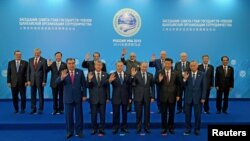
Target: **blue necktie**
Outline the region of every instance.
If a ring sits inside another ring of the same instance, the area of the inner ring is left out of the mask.
[[[122,75],[120,72],[119,75],[120,83],[123,84],[123,80]]]

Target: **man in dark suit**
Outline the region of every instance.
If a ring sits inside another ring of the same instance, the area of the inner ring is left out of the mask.
[[[26,103],[26,85],[27,87],[26,78],[27,72],[28,62],[21,59],[22,58],[21,51],[17,50],[14,53],[15,59],[9,62],[8,64],[7,81],[8,85],[11,89],[12,94],[12,98],[14,107],[14,113],[18,113],[19,111],[18,99],[18,95],[20,92],[21,104],[21,109],[20,113],[22,114],[25,113]]]
[[[56,84],[56,80],[60,75],[61,71],[67,69],[67,64],[64,62],[62,62],[62,53],[60,52],[56,52],[55,55],[55,59],[57,59],[53,62],[52,63],[49,59],[48,62],[48,67],[47,72],[51,71],[51,75],[50,86],[52,90],[53,100],[53,115],[58,114],[62,114],[64,110],[63,101],[63,85],[61,84]]]
[[[137,70],[135,71],[139,71],[140,69],[140,61],[139,63],[136,59],[136,54],[132,52],[130,54],[130,58],[126,60],[125,61],[125,56],[127,53],[127,52],[126,48],[123,48],[121,56],[121,60],[124,64],[126,67],[126,68],[125,72],[130,75],[131,75],[131,69],[134,68]],[[133,87],[130,87],[129,90],[130,96],[131,94],[133,99],[134,90]],[[131,112],[132,110],[132,103],[133,102],[129,103],[128,108],[127,107],[128,112]]]
[[[215,85],[217,92],[216,102],[217,114],[220,114],[221,112],[221,111],[226,114],[227,114],[228,106],[228,101],[229,93],[234,87],[234,71],[233,67],[229,66],[228,63],[229,59],[228,56],[222,56],[221,58],[222,64],[216,68],[215,81]],[[222,108],[222,97],[224,93],[223,106]]]
[[[191,123],[192,111],[192,107],[194,107],[195,124],[194,131],[195,135],[199,136],[198,135],[200,134],[201,114],[202,104],[204,104],[206,97],[207,83],[206,76],[204,72],[198,71],[198,64],[196,61],[192,61],[190,64],[191,71],[189,72],[184,72],[183,77],[183,84],[185,88],[185,98],[184,102],[185,106],[185,119],[186,129],[184,133],[184,135],[189,135],[191,132]]]
[[[122,123],[121,130],[123,133],[127,133],[127,107],[128,105],[131,101],[132,97],[130,93],[129,94],[129,90],[131,82],[130,75],[124,72],[124,66],[123,62],[117,62],[116,65],[116,72],[112,73],[109,78],[109,83],[111,83],[113,88],[112,95],[113,113],[113,134],[117,134],[120,123],[120,108],[122,108]]]
[[[148,64],[145,62],[144,62],[140,64],[140,70],[138,73],[135,68],[132,68],[131,70],[132,80],[132,84],[134,88],[134,97],[136,112],[136,132],[139,134],[141,132],[142,124],[142,111],[144,111],[144,129],[146,133],[150,133],[150,103],[154,101],[155,94],[154,83],[154,78],[152,74],[148,72],[147,71]]]
[[[207,84],[208,84],[207,86],[206,97],[204,105],[204,113],[206,114],[210,114],[209,107],[209,102],[210,90],[213,88],[214,84],[214,67],[210,64],[208,64],[209,60],[209,56],[207,55],[203,55],[202,57],[203,63],[198,66],[198,70],[204,72],[205,72],[207,80]]]
[[[31,110],[30,114],[34,114],[37,112],[36,103],[36,99],[37,91],[38,89],[39,99],[39,105],[38,114],[42,114],[43,113],[44,105],[44,88],[46,84],[47,78],[47,63],[46,59],[40,56],[41,54],[41,50],[38,48],[37,47],[34,51],[34,57],[29,59],[28,67],[27,72],[27,77],[28,85],[32,86],[31,87]]]
[[[74,132],[74,127],[76,131],[76,136],[80,137],[78,138],[83,138],[83,116],[82,101],[86,101],[86,83],[84,74],[82,70],[75,68],[75,59],[69,57],[66,61],[68,69],[63,70],[60,76],[56,79],[56,83],[59,84],[61,83],[63,86],[64,96],[63,94],[63,99],[65,106],[66,125],[67,135],[67,139],[73,136]],[[75,126],[74,124],[74,120],[73,118],[75,115]]]
[[[179,73],[179,77],[182,78],[183,78],[183,76],[184,72],[189,71],[190,71],[190,63],[191,62],[187,61],[187,53],[183,52],[180,55],[180,57],[181,61],[176,63],[175,66],[174,70],[178,72]],[[181,113],[182,111],[185,112],[184,109],[185,109],[184,107],[184,103],[182,106],[182,98],[183,96],[185,101],[185,87],[181,87],[180,94],[180,99],[181,100],[177,101],[177,114]]]
[[[155,79],[156,79],[156,82],[160,89],[160,93],[159,97],[161,104],[161,124],[162,131],[160,132],[164,135],[168,134],[167,133],[167,129],[169,129],[170,134],[174,134],[174,126],[175,104],[177,99],[177,102],[180,98],[180,87],[181,83],[179,78],[179,74],[173,70],[171,69],[173,60],[169,58],[166,58],[165,61],[164,69],[160,70],[157,75]],[[167,120],[168,118],[168,122]]]
[[[155,77],[156,77],[159,71],[163,69],[164,69],[165,61],[165,60],[167,56],[167,55],[166,51],[161,51],[160,54],[160,59],[156,59],[156,56],[154,55],[152,55],[151,60],[149,63],[149,67],[154,67],[155,69]],[[160,104],[161,103],[160,100],[160,90],[159,85],[156,85],[157,99],[158,112],[161,112],[160,107],[161,107]]]
[[[105,123],[106,103],[107,102],[109,101],[110,95],[110,88],[108,78],[108,74],[102,70],[103,65],[101,61],[96,61],[95,64],[95,71],[91,72],[88,73],[88,76],[87,85],[90,91],[90,95],[91,113],[92,130],[91,134],[93,135],[97,133],[98,126],[97,121],[97,116],[98,112],[100,114],[100,118],[99,135],[103,136],[105,133],[104,134]]]
[[[93,56],[93,60],[91,62],[90,60],[90,55],[88,52],[85,56],[85,58],[83,62],[82,61],[82,66],[83,68],[87,68],[88,70],[88,72],[92,72],[96,69],[95,68],[94,66],[96,61],[100,61],[100,53],[98,52],[94,52]],[[106,72],[107,70],[106,71],[106,67],[105,63],[102,62],[103,65],[102,70],[102,71]]]

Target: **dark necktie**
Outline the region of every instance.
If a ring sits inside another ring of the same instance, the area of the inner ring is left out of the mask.
[[[183,61],[182,66],[182,72],[186,71],[185,70],[185,63]]]
[[[19,61],[16,61],[16,67],[17,73],[19,71],[20,63]]]
[[[167,71],[166,73],[167,85],[169,82],[169,71]]]
[[[192,81],[194,87],[195,84],[195,79],[196,81],[195,74],[193,72],[193,78],[192,76],[193,82]]]
[[[119,75],[120,83],[123,84],[123,80],[122,75],[120,72]]]
[[[74,84],[74,74],[72,70],[70,73],[70,75],[71,83]]]
[[[38,64],[38,60],[39,59],[35,58],[34,63],[34,68],[36,71]]]
[[[101,78],[100,77],[100,73],[98,71],[97,76],[98,85],[100,85]]]
[[[225,66],[223,67],[225,78],[227,75],[227,67]]]

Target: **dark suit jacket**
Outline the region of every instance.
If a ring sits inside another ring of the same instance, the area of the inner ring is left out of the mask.
[[[41,87],[43,82],[46,83],[47,79],[47,62],[45,58],[41,57],[40,57],[37,68],[35,71],[34,64],[34,58],[35,57],[29,59],[29,60],[27,72],[27,81],[30,81],[30,85],[33,86],[35,83],[37,87]]]
[[[131,76],[128,74],[124,73],[123,83],[121,84],[118,73],[116,71],[115,73],[116,79],[111,83],[112,85],[113,90],[112,91],[112,103],[115,104],[122,104],[127,105],[129,101],[129,99],[132,99],[132,96],[129,92],[130,87],[131,83]]]
[[[7,83],[11,83],[11,87],[16,87],[17,85],[21,86],[25,86],[27,72],[28,62],[23,60],[20,61],[19,71],[17,73],[16,64],[16,60],[13,60],[9,62],[8,65],[7,79]]]
[[[107,99],[108,101],[110,98],[110,88],[108,80],[108,76],[109,77],[107,73],[103,71],[102,70],[101,77],[101,81],[99,85],[96,78],[95,72],[94,71],[90,73],[93,73],[94,76],[91,81],[87,80],[87,86],[89,89],[90,99],[90,103],[92,104],[96,104],[100,103],[101,104],[105,104]]]
[[[67,64],[63,62],[62,61],[59,69],[58,71],[57,66],[55,60],[51,65],[52,66],[47,67],[47,72],[51,71],[51,76],[50,85],[52,88],[56,88],[58,85],[56,83],[56,79],[59,77],[62,70],[67,69]]]
[[[180,61],[181,62],[177,62],[175,65],[174,70],[179,72],[180,74],[182,71],[182,62]],[[190,71],[190,63],[188,60],[186,63],[186,67],[184,71]]]
[[[178,73],[172,70],[171,73],[170,81],[168,84],[167,82],[165,70],[160,70],[157,75],[155,79],[156,79],[156,83],[160,88],[160,101],[163,102],[175,103],[176,101],[176,97],[179,96],[180,96],[180,91],[181,81]],[[161,74],[163,75],[163,79],[160,83],[158,78],[159,74]]]
[[[204,67],[203,63],[202,65],[201,63],[198,67],[198,70],[203,72],[205,72],[205,73],[206,75],[208,87],[207,85],[208,90],[209,89],[214,86],[214,67],[212,65],[208,64],[207,70],[206,73]]]
[[[70,78],[70,74],[67,75],[64,80],[61,80],[61,79],[60,75],[56,80],[56,84],[58,84],[62,83],[63,85],[63,94],[64,92],[63,99],[64,103],[71,103],[75,102],[77,103],[82,102],[82,97],[86,97],[86,86],[85,77],[83,71],[79,69],[75,69],[74,81],[73,85]]]
[[[150,61],[149,63],[149,67],[155,67],[155,77],[159,71],[163,69],[162,67],[161,60],[162,59],[157,59],[154,61]]]
[[[190,104],[191,104],[193,100],[194,105],[195,104],[197,104],[201,103],[201,99],[204,99],[205,101],[207,88],[207,83],[206,76],[204,72],[198,71],[196,77],[195,81],[195,85],[193,87],[193,81],[192,74],[193,73],[189,72],[189,76],[186,82],[184,82],[185,90],[185,103]]]
[[[226,88],[226,89],[233,88],[234,86],[234,71],[233,67],[229,66],[228,65],[227,73],[226,77],[224,73],[223,66],[221,65],[216,68],[215,81],[215,86],[221,88],[219,89],[223,88],[221,89]]]
[[[94,65],[94,61],[92,60],[93,61],[88,61],[84,60],[82,63],[82,67],[85,68],[87,68],[89,73],[90,72],[91,72],[95,70]],[[101,62],[103,63],[103,66],[102,71],[106,72],[106,67],[105,63]]]
[[[145,102],[150,102],[151,97],[152,98],[155,98],[155,94],[154,79],[153,75],[151,73],[147,72],[147,81],[145,85],[145,81],[144,83],[141,72],[139,71],[132,79],[132,85],[135,89],[134,90],[134,101],[137,102],[143,102],[143,98]]]

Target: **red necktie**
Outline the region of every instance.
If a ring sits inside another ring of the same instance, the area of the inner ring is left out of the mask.
[[[167,84],[169,83],[169,72],[168,70],[166,74]]]
[[[74,74],[72,70],[70,74],[71,83],[74,84]]]

